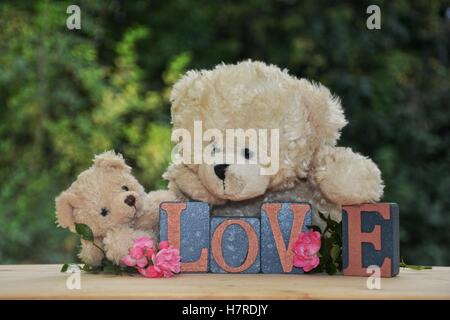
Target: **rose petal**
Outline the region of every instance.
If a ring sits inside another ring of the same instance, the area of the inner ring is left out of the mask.
[[[150,237],[146,235],[138,238],[134,241],[134,245],[132,246],[143,249],[146,248],[154,247],[155,243],[153,239]]]
[[[308,260],[304,259],[303,259],[299,257],[295,256],[294,258],[293,265],[296,267],[303,268],[304,266],[307,262],[306,261]]]
[[[147,276],[150,278],[157,278],[161,277],[161,273],[153,266],[149,266],[147,269]]]
[[[147,267],[148,261],[146,257],[142,257],[142,258],[136,261],[136,265],[141,268],[145,267],[146,265]]]
[[[125,257],[121,259],[121,262],[127,266],[132,267],[136,265],[136,260],[134,259],[129,255],[125,256]]]
[[[144,268],[138,268],[138,271],[142,276],[147,277],[147,270]]]
[[[130,249],[130,256],[135,259],[141,259],[144,255],[144,250],[142,248],[138,247],[134,247]]]
[[[172,273],[176,273],[180,272],[180,259],[179,250],[170,247],[165,249],[161,249],[152,259],[155,267],[161,271],[166,278],[172,275]]]
[[[303,267],[304,272],[308,272],[312,270],[318,266],[320,261],[318,257],[316,256],[315,256],[310,260],[309,260],[307,264]]]
[[[159,248],[162,249],[166,249],[170,247],[168,246],[170,246],[168,241],[161,241],[159,244]]]
[[[149,258],[150,258],[154,255],[155,251],[155,249],[153,248],[148,248],[145,253],[145,256]]]

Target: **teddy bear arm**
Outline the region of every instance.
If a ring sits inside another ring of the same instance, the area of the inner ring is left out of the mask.
[[[169,190],[160,190],[156,191],[149,192],[144,201],[144,205],[143,214],[136,219],[134,226],[136,229],[147,230],[157,232],[159,228],[159,207],[162,202],[175,201],[179,201],[181,200],[173,191]]]
[[[349,148],[327,146],[322,148],[316,155],[315,164],[311,174],[312,181],[320,190],[324,197],[333,202],[340,205],[348,205],[379,201],[382,195],[384,187],[380,171],[374,162],[370,159],[354,152]]]
[[[103,245],[99,239],[95,239],[95,244],[96,242],[97,248],[92,242],[84,240],[81,240],[81,249],[78,255],[79,258],[85,263],[91,266],[100,266],[103,258],[104,258],[104,254],[103,253],[98,247],[103,249]]]
[[[132,247],[134,230],[128,226],[120,226],[122,227],[117,227],[108,231],[103,241],[105,248],[106,257],[111,261],[118,265],[121,259],[127,255],[130,247]]]
[[[108,231],[103,241],[105,249],[106,257],[115,264],[119,265],[122,258],[129,254],[129,250],[132,246],[135,239],[144,236],[148,236],[153,239],[155,239],[155,233],[151,231],[136,230],[128,226],[120,226]]]

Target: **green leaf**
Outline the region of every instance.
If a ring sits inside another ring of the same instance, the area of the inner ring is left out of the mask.
[[[61,270],[59,271],[63,273],[67,272],[68,268],[69,268],[70,264],[66,263],[64,265],[63,263]]]
[[[83,271],[96,274],[100,273],[102,271],[103,267],[99,266],[93,266],[86,264],[82,267],[82,269]]]
[[[94,236],[92,231],[88,225],[84,224],[75,224],[75,229],[77,234],[79,234],[82,238],[83,239],[89,241],[94,241]]]
[[[103,258],[101,263],[102,267],[102,271],[105,273],[120,274],[123,272],[122,268],[106,258]]]
[[[126,266],[128,267],[123,267],[125,268],[121,270],[124,272],[130,274],[137,274],[138,272],[139,271],[135,268],[131,267]]]
[[[342,241],[342,222],[340,222],[337,227],[335,231],[335,235],[337,242],[338,240],[341,245]]]
[[[323,213],[319,212],[319,216],[326,224],[324,231],[322,232],[321,243],[321,248],[318,254],[320,259],[320,263],[318,267],[310,272],[311,273],[326,272],[331,275],[332,275],[342,270],[342,236],[341,238],[342,230],[342,223],[332,220],[329,214],[326,218]]]
[[[328,263],[330,264],[327,264],[325,268],[327,273],[330,275],[332,275],[336,274],[337,270],[336,266],[332,263]]]
[[[340,246],[336,245],[338,244],[333,244],[331,249],[330,252],[331,257],[333,261],[339,260],[337,259],[339,258],[341,251]]]
[[[113,265],[113,263],[105,257],[104,257],[101,262],[101,265],[104,267],[108,267]]]
[[[117,273],[118,271],[119,270],[112,265],[107,265],[109,266],[105,266],[103,269],[103,272],[108,273]]]

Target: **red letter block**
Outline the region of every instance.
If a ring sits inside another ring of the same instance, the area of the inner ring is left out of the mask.
[[[209,230],[210,225],[209,208],[208,203],[197,202],[165,202],[160,205],[160,241],[168,240],[171,245],[180,250],[181,260],[181,272],[208,272]]]
[[[347,206],[343,206],[342,217],[343,266],[343,274],[349,276],[369,276],[366,271],[368,266],[375,265],[381,267],[381,277],[395,277],[399,272],[399,209],[397,204],[393,203],[378,203],[376,204],[367,204]]]

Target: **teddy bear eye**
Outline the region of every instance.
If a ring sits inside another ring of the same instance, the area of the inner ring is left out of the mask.
[[[251,152],[248,148],[244,148],[246,149],[243,149],[243,156],[246,158],[244,159],[249,159],[253,156],[253,152]]]
[[[125,186],[123,186],[120,188],[124,191],[129,191],[129,188],[128,187],[124,185]]]
[[[108,215],[109,211],[107,208],[102,208],[100,214],[104,217]]]

